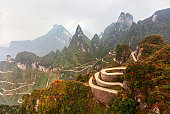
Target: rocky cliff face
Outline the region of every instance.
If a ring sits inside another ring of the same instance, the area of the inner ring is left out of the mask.
[[[131,27],[133,20],[133,16],[131,14],[127,13],[125,15],[125,12],[122,12],[119,17],[117,23],[120,25],[118,27],[120,31],[123,30],[121,31],[126,31]]]
[[[106,54],[110,51],[108,50],[112,50],[121,39],[130,28],[133,22],[133,16],[131,14],[122,12],[119,17],[117,22],[115,23],[113,23],[107,27],[104,31],[103,35],[102,36],[103,45],[105,54]]]
[[[95,34],[91,41],[91,45],[93,49],[99,49],[99,48],[101,45],[101,40],[100,40],[98,35],[96,34]]]
[[[135,50],[136,47],[138,42],[149,35],[156,34],[158,34],[162,36],[164,41],[168,43],[170,43],[170,31],[169,33],[170,27],[170,8],[166,9],[165,9],[157,11],[151,16],[150,17],[136,23],[133,23],[130,29],[129,30],[122,38],[118,43],[128,44],[132,50]]]
[[[135,52],[135,56],[138,61],[141,57],[142,52],[143,48],[141,48],[138,46],[137,45]]]
[[[91,47],[90,46],[90,39],[86,36],[84,34],[80,26],[81,25],[78,25],[74,36],[72,38],[69,45],[69,48],[74,48],[80,51],[85,52],[90,52]]]
[[[127,61],[131,53],[131,51],[128,45],[122,44],[118,45],[117,44],[116,51],[116,60],[121,64]]]
[[[167,44],[163,41],[161,36],[159,35],[151,35],[145,38],[140,42],[139,42],[137,47],[136,48],[135,52],[135,56],[138,61],[143,60],[150,56],[154,53],[159,50]]]
[[[129,29],[131,26],[133,21],[133,17],[132,15],[128,13],[122,12],[119,17],[117,22],[115,23],[113,23],[106,28],[102,37],[103,40],[112,39],[118,39],[124,34],[121,32],[125,31],[129,30]]]

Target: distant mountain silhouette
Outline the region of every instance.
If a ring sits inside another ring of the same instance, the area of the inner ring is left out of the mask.
[[[46,34],[32,41],[28,40],[22,41],[12,41],[10,45],[11,46],[7,48],[3,47],[0,47],[0,61],[5,60],[7,54],[12,55],[10,56],[15,57],[17,53],[23,51],[27,51],[32,52],[38,55],[39,56],[43,56],[47,54],[52,51],[56,51],[58,48],[58,50],[62,50],[64,47],[69,45],[69,39],[72,37],[68,30],[66,29],[61,25],[54,25],[52,29]]]

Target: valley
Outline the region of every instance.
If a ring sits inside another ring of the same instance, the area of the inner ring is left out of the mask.
[[[7,61],[0,61],[0,103],[4,108],[13,106],[14,110],[18,113],[86,113],[151,113],[168,113],[170,109],[169,101],[170,59],[169,61],[170,53],[170,36],[169,31],[170,8],[157,11],[150,17],[138,22],[134,22],[133,17],[130,13],[121,12],[116,22],[113,23],[106,27],[102,36],[95,34],[93,38],[89,39],[84,33],[82,28],[78,25],[73,36],[61,25],[54,25],[52,29],[46,34],[32,41],[20,41],[12,42],[10,48],[3,48],[2,55],[4,56],[8,51]],[[164,27],[164,31],[160,30]],[[20,107],[16,109],[17,105]]]

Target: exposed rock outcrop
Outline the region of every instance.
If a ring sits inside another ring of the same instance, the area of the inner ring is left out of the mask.
[[[118,45],[117,44],[116,51],[116,60],[121,64],[127,61],[131,53],[131,51],[128,45],[122,44]]]
[[[7,62],[11,63],[15,61],[14,60],[10,55],[7,55]]]
[[[117,44],[121,44],[117,42],[121,41],[122,37],[126,34],[131,27],[133,22],[133,16],[131,14],[122,12],[119,17],[117,22],[115,23],[113,23],[107,27],[104,31],[103,35],[102,36],[102,41],[103,41],[102,45],[104,49],[103,52],[103,56],[107,54],[110,50],[113,50],[116,46]]]
[[[86,37],[88,36],[85,36],[80,26],[81,25],[78,25],[74,36],[72,38],[69,45],[70,48],[73,48],[83,52],[90,52],[91,49],[90,44],[90,39]]]
[[[133,16],[131,14],[127,13],[125,15],[125,12],[122,12],[119,17],[117,22],[119,25],[118,29],[120,30],[118,31],[123,30],[121,31],[126,31],[131,27],[133,20]],[[127,27],[122,27],[125,26]]]
[[[19,61],[17,64],[18,68],[22,70],[26,70],[27,66],[25,64],[21,64]]]
[[[140,42],[139,41],[137,48],[136,46],[135,54],[134,54],[136,58],[138,61],[141,60],[145,59],[160,49],[167,44],[163,41],[161,36],[159,35],[151,35],[149,36],[148,36],[145,38]]]
[[[39,65],[38,71],[39,69],[39,71],[48,72],[49,70],[50,69],[43,66]]]
[[[100,40],[98,35],[96,34],[95,34],[91,41],[91,45],[93,49],[99,49],[99,48],[101,45],[101,40]]]
[[[137,60],[139,60],[140,59],[143,48],[141,48],[138,46],[137,45],[135,52],[135,54],[134,54]]]
[[[133,23],[129,30],[128,31],[122,38],[119,43],[125,44],[129,44],[131,49],[134,50],[138,44],[138,42],[139,42],[147,36],[153,34],[158,34],[162,36],[164,41],[168,43],[170,43],[170,31],[169,33],[170,27],[170,8],[166,8],[168,9],[165,9],[157,11],[151,16],[143,20],[138,21],[137,23]]]

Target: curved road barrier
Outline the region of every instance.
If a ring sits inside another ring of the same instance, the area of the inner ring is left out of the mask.
[[[136,53],[134,52],[131,53],[131,54],[134,61],[136,62],[137,60],[134,54]]]
[[[99,78],[100,74],[99,72],[95,73],[95,77],[94,77],[97,84],[98,85],[93,84],[93,77],[90,78],[89,83],[89,84],[91,88],[92,94],[93,92],[94,99],[102,103],[107,104],[109,103],[112,98],[114,98],[119,91],[117,90],[110,89],[108,88],[103,88],[106,87],[120,86],[124,88],[124,84],[120,82],[110,82],[113,81],[116,76],[122,76],[123,74],[122,70],[124,70],[127,68],[125,67],[116,67],[114,68],[110,68],[102,69],[101,72],[101,79]],[[114,70],[116,71],[112,73],[108,73],[105,71],[112,71],[110,70]]]
[[[115,94],[119,93],[118,92],[117,90],[113,90],[101,87],[93,84],[92,79],[94,77],[91,77],[89,81],[89,83],[90,87],[101,90],[107,92]]]
[[[113,97],[115,97],[115,95],[119,92],[117,90],[113,90],[101,87],[93,84],[92,81],[93,77],[91,77],[89,81],[89,84],[91,88],[92,94],[93,92],[94,99],[102,103],[107,104],[108,104]]]
[[[22,99],[18,99],[18,103],[21,104],[22,103]]]
[[[95,72],[95,77],[97,85],[104,87],[110,87],[118,85],[122,87],[123,87],[123,83],[117,82],[108,82],[102,81],[99,77],[99,72],[97,72],[96,74]]]
[[[116,76],[121,76],[124,74],[121,72],[108,73],[105,71],[116,70],[124,70],[127,68],[125,67],[114,67],[116,68],[112,68],[102,69],[101,72],[101,79],[105,81],[113,81]]]

